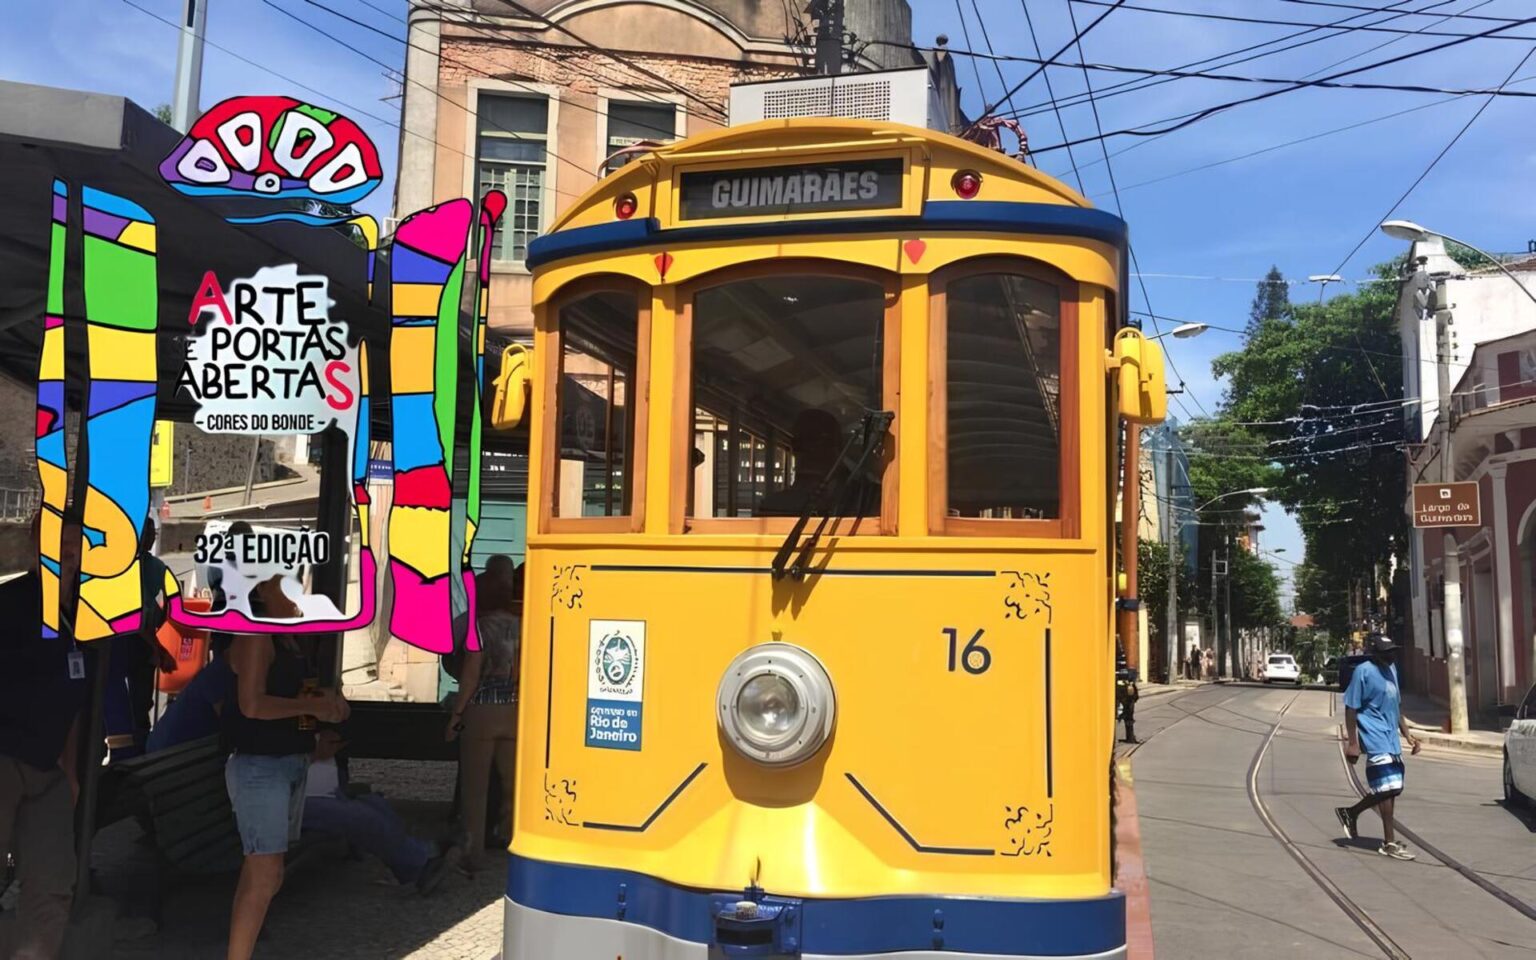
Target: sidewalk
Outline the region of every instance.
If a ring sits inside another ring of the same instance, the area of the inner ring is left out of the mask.
[[[1401,700],[1402,714],[1417,737],[1427,746],[1498,754],[1502,752],[1504,736],[1502,732],[1494,729],[1470,729],[1464,733],[1452,734],[1448,732],[1449,716],[1448,708],[1420,694],[1404,693]]]

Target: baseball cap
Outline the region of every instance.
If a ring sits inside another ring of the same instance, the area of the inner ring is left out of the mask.
[[[1397,644],[1386,634],[1374,633],[1368,636],[1366,641],[1368,649],[1374,653],[1387,653],[1399,649]]]

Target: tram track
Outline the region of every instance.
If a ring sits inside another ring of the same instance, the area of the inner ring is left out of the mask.
[[[1259,818],[1271,835],[1313,881],[1383,952],[1389,960],[1411,960],[1411,956],[1376,921],[1318,866],[1304,852],[1290,837],[1268,809],[1258,788],[1258,778],[1263,762],[1289,711],[1301,694],[1297,692],[1283,707],[1255,753],[1247,774],[1247,789],[1250,802]]]
[[[1235,692],[1218,702],[1192,711],[1177,708],[1182,715],[1177,719],[1142,738],[1115,754],[1115,760],[1120,761],[1128,759],[1143,746],[1162,733],[1186,719],[1202,712],[1222,705],[1236,698],[1239,694]],[[1185,691],[1160,697],[1160,702],[1147,705],[1146,709],[1152,709],[1173,706],[1181,701],[1206,689],[1205,687],[1197,687]]]
[[[1438,848],[1394,817],[1394,828],[1396,832],[1483,891],[1531,920],[1536,921],[1536,908],[1493,882],[1479,872]],[[1339,727],[1338,753],[1347,778],[1357,797],[1365,797],[1365,792],[1353,765],[1349,763],[1345,751],[1343,728]]]
[[[1290,837],[1266,805],[1258,784],[1261,768],[1274,740],[1279,734],[1288,713],[1302,693],[1298,692],[1282,708],[1255,753],[1248,771],[1247,786],[1250,803],[1270,834],[1313,881],[1377,946],[1389,960],[1411,960],[1411,955],[1322,869]],[[1536,908],[1500,887],[1478,872],[1429,842],[1394,817],[1395,830],[1424,852],[1460,875],[1478,888],[1529,919],[1536,920]],[[1365,792],[1353,767],[1348,762],[1344,749],[1343,729],[1339,727],[1338,754],[1347,779],[1356,795],[1363,797]],[[1330,716],[1336,715],[1332,695],[1330,695]]]

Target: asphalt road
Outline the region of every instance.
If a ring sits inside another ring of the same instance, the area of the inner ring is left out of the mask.
[[[1430,750],[1407,759],[1406,790],[1397,803],[1398,820],[1446,858],[1442,860],[1409,840],[1419,859],[1402,863],[1377,854],[1382,822],[1373,812],[1362,817],[1360,840],[1346,840],[1332,810],[1356,799],[1338,746],[1343,707],[1332,692],[1243,685],[1208,686],[1143,701],[1136,717],[1143,742],[1129,756],[1140,815],[1144,859],[1150,880],[1153,931],[1158,960],[1221,958],[1531,958],[1536,948],[1536,814],[1506,809],[1501,800],[1500,761],[1496,755]]]

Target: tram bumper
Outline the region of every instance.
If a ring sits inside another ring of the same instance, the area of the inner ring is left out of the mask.
[[[509,868],[502,960],[733,960],[737,958],[824,960],[1120,960],[1126,957],[1125,900],[1119,892],[1084,900],[1016,900],[951,897],[896,896],[841,900],[784,898],[754,893],[762,907],[758,917],[747,918],[733,908],[748,895],[700,891],[632,872],[511,857]]]

